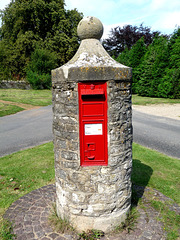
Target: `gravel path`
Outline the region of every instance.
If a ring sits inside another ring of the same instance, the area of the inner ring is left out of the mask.
[[[133,105],[133,109],[134,109],[141,112],[148,114],[159,116],[166,117],[178,120],[180,120],[180,104],[155,104],[151,105],[147,105],[145,106],[139,105]]]

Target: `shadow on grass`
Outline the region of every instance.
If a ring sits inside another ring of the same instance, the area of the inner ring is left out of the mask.
[[[137,159],[133,159],[133,163],[132,178],[131,176],[132,182],[132,204],[137,205],[139,200],[140,199],[141,199],[144,193],[144,191],[146,187],[147,186],[153,172],[153,169],[147,165],[146,165],[139,160]]]

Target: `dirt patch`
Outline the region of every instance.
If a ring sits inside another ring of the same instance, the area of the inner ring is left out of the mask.
[[[147,114],[159,116],[166,117],[178,120],[180,120],[180,104],[156,104],[152,105],[148,105],[144,106],[140,105],[133,105],[133,109]]]
[[[19,103],[8,101],[0,100],[1,103],[13,105],[21,107],[25,109],[25,110],[36,109],[40,108],[40,106],[35,106],[28,104]]]

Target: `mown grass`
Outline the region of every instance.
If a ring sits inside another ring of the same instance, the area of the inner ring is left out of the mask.
[[[165,195],[171,198],[180,205],[180,190],[179,192],[180,184],[180,174],[179,176],[180,168],[180,160],[172,158],[153,150],[148,149],[135,143],[133,145],[133,163],[132,182],[138,185],[143,186],[148,186],[154,188],[158,190]]]
[[[172,202],[174,201],[179,204],[180,202],[180,174],[179,176],[180,168],[180,160],[171,158],[156,151],[148,149],[139,145],[134,143],[133,148],[133,161],[132,182],[137,185],[144,186],[148,186],[157,190],[158,190],[165,195],[169,197],[172,201],[168,202],[166,201],[164,202],[154,199],[154,196],[150,196],[149,204],[151,204],[158,212],[157,219],[164,223],[164,229],[167,233],[167,240],[173,240],[178,239],[179,234],[178,232],[180,223],[180,219],[179,215],[175,212],[170,210],[168,206],[174,203]]]
[[[144,97],[143,97],[136,95],[132,95],[132,104],[137,105],[143,105],[158,104],[171,104],[180,103],[180,99],[176,99],[160,98]]]
[[[21,103],[28,104],[36,106],[46,106],[52,104],[52,95],[51,90],[29,90],[11,89],[0,89],[0,100],[16,102],[17,103]]]
[[[20,111],[24,110],[23,106],[18,106],[18,104],[26,104],[32,106],[44,106],[51,105],[52,103],[52,94],[51,90],[29,90],[11,89],[0,89],[0,100],[6,101],[10,101],[5,103],[0,102],[0,117],[6,116],[7,115],[14,114]],[[9,103],[9,102],[14,102],[12,103],[14,104]]]
[[[0,158],[1,165],[0,170],[0,222],[0,231],[2,228],[2,216],[6,210],[11,204],[13,202],[22,196],[40,187],[54,182],[54,163],[53,144],[51,143],[44,144],[33,148],[25,150]],[[158,190],[178,203],[180,202],[180,193],[179,188],[180,178],[179,174],[180,166],[180,161],[164,155],[155,151],[148,149],[137,144],[133,144],[133,163],[132,182],[137,185],[146,186],[157,189]],[[173,221],[168,211],[164,210],[169,219],[170,220],[164,220],[168,230],[168,223]],[[173,234],[173,231],[171,226],[170,230]],[[177,228],[177,222],[174,228]]]
[[[22,151],[6,156],[0,158],[1,165],[0,172],[0,210],[2,214],[9,205],[20,197],[40,187],[54,182],[54,164],[53,147],[53,143],[48,143],[33,148]]]
[[[4,103],[1,103],[0,101],[0,117],[2,117],[8,115],[14,114],[16,113],[24,110],[24,108],[17,106],[12,105]]]

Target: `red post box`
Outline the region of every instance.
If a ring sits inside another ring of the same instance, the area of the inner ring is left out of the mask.
[[[107,165],[108,160],[107,141],[107,86],[105,82],[94,82],[82,83],[82,82],[78,84],[79,100],[79,116],[80,138],[80,144],[81,166]]]

